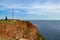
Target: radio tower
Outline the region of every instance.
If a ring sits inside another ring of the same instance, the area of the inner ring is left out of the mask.
[[[12,8],[12,19],[14,19],[14,10]]]

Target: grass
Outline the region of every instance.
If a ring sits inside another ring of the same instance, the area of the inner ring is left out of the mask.
[[[22,32],[23,35],[21,37],[23,36],[23,38],[30,38],[36,40],[42,39],[42,36],[39,33],[35,33],[36,31],[33,24],[30,22],[29,21],[20,21],[20,20],[0,20],[0,36],[1,37],[0,40],[17,40],[17,39],[15,39],[16,36],[15,36],[16,34],[20,36],[20,34],[17,33],[19,33]],[[32,32],[31,34],[30,32]],[[10,37],[12,37],[11,39]],[[10,35],[12,35],[10,36]],[[8,36],[6,37],[6,36]],[[5,35],[5,36],[4,36]],[[30,35],[31,35],[31,36]],[[30,37],[29,37],[30,36]],[[31,37],[32,37],[32,38]],[[44,39],[43,40],[44,40]]]
[[[6,38],[0,38],[0,40],[18,40],[14,38],[8,38],[10,39]]]

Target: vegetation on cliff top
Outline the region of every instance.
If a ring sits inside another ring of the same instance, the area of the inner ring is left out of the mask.
[[[27,21],[15,20],[0,20],[0,38],[3,38],[3,39],[4,40],[4,38],[7,38],[9,39],[6,40],[10,39],[8,40],[13,40],[11,39],[10,38],[14,38],[12,39],[14,40],[22,38],[30,40],[44,40],[42,36],[41,37],[41,33],[40,35],[36,28],[31,22]]]

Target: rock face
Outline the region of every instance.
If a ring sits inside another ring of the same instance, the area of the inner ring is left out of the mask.
[[[0,20],[0,38],[15,38],[19,40],[44,40],[42,36],[41,37],[41,33],[40,35],[36,28],[31,22],[27,21],[14,20]]]

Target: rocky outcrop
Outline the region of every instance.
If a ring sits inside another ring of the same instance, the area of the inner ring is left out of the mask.
[[[15,39],[22,40],[20,39],[25,40],[25,39],[28,40],[44,40],[42,36],[41,37],[41,33],[40,35],[36,28],[31,22],[27,21],[15,20],[0,20],[0,38],[17,38]]]

